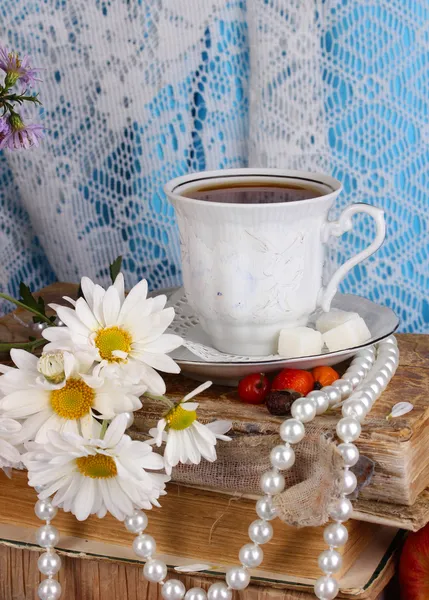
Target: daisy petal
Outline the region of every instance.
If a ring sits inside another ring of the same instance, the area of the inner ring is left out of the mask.
[[[103,312],[106,328],[117,324],[120,308],[120,301],[117,289],[111,285],[107,290],[103,300]]]
[[[139,360],[156,369],[164,372],[171,373],[179,373],[181,369],[177,363],[169,356],[165,354],[154,354],[147,352],[134,352],[130,355],[137,360]]]
[[[212,385],[212,381],[206,381],[206,382],[202,384],[189,393],[184,397],[182,402],[186,402],[195,396],[199,394],[204,391]]]
[[[85,325],[90,331],[96,331],[100,328],[100,324],[96,318],[93,312],[87,303],[83,298],[79,298],[76,303],[75,311],[77,316]]]
[[[115,280],[113,285],[115,288],[117,290],[121,305],[123,304],[125,298],[124,281],[124,276],[122,272],[120,272],[117,276]]]
[[[38,358],[34,355],[24,350],[15,348],[10,351],[10,355],[15,365],[20,369],[24,371],[30,371],[37,372],[37,368]]]

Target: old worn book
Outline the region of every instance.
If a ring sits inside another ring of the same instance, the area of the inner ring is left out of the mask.
[[[367,476],[366,487],[362,488],[355,504],[357,518],[386,523],[411,529],[420,528],[429,518],[428,506],[422,499],[429,482],[429,464],[426,457],[429,440],[429,409],[426,390],[429,379],[429,335],[397,335],[401,352],[400,367],[388,388],[377,402],[363,425],[363,431],[357,443],[362,455],[367,458],[372,469],[362,475]],[[264,406],[252,406],[241,403],[234,389],[214,386],[199,397],[201,419],[208,421],[218,418],[228,418],[232,420],[235,435],[243,434],[250,444],[264,437],[276,439],[281,418],[270,415]],[[0,320],[0,341],[23,341],[28,339],[29,331],[10,314]],[[47,302],[59,301],[62,295],[75,295],[77,286],[73,284],[56,283],[41,291]],[[147,429],[149,416],[155,422],[159,415],[151,404],[146,402],[142,414],[137,416],[132,434],[139,438]],[[179,397],[194,387],[195,382],[180,376],[168,378],[167,384],[168,392],[172,397]],[[317,426],[328,440],[332,436],[338,416],[326,414],[314,419]],[[402,399],[414,404],[414,410],[398,419],[386,420],[393,405]],[[30,321],[31,317],[19,308],[16,312],[20,319]],[[3,354],[2,360],[7,360],[8,356]],[[232,484],[232,494],[236,491]]]
[[[167,495],[161,499],[162,509],[154,508],[150,513],[148,532],[156,538],[159,549],[165,554],[178,556],[215,565],[235,564],[240,547],[249,541],[247,532],[249,524],[256,518],[254,500],[176,485],[169,483]],[[323,538],[323,527],[293,528],[277,519],[272,522],[274,531],[273,541],[264,546],[264,570],[278,574],[306,578],[316,578],[319,573],[317,557],[326,547]],[[34,504],[37,498],[34,490],[28,487],[26,472],[15,470],[10,480],[0,471],[0,523],[37,528],[41,525],[34,513]],[[78,522],[73,515],[59,511],[55,521],[62,534],[129,547],[133,538],[111,515],[101,519],[93,517],[82,523]],[[351,520],[348,526],[349,534],[348,544],[341,550],[343,554],[343,567],[340,574],[345,573],[366,548],[373,538],[377,529],[377,525]]]
[[[62,556],[62,568],[58,576],[63,589],[63,597],[70,600],[159,600],[159,586],[144,579],[141,567],[130,547],[119,546],[109,541],[101,541],[62,534],[59,551]],[[391,528],[379,527],[370,546],[358,558],[348,572],[339,579],[340,589],[339,597],[358,600],[398,600],[394,590],[389,589],[384,598],[380,597],[393,575],[396,559],[402,536]],[[37,569],[37,560],[41,549],[34,545],[34,529],[18,525],[0,525],[0,597],[4,600],[33,600],[41,576]],[[315,580],[273,573],[255,568],[252,572],[251,585],[245,590],[245,597],[239,592],[234,597],[243,597],[249,600],[315,600],[311,590]],[[198,573],[182,574],[175,570],[176,565],[184,565],[190,562],[182,557],[159,553],[159,557],[169,566],[169,576],[183,580],[188,590],[191,586],[208,588],[210,584],[224,576],[225,567]]]

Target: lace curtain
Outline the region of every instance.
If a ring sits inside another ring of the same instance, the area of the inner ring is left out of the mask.
[[[32,55],[34,64],[45,69],[40,89],[43,106],[40,117],[46,128],[46,138],[39,150],[0,155],[0,263],[2,288],[15,295],[20,278],[37,288],[55,279],[76,281],[83,272],[107,284],[107,264],[122,253],[128,286],[145,276],[153,289],[180,284],[180,254],[173,212],[161,190],[165,181],[188,171],[249,165],[305,168],[330,172],[343,182],[345,190],[336,206],[336,213],[348,203],[366,201],[384,208],[388,216],[388,240],[375,257],[355,269],[342,285],[342,290],[363,295],[393,307],[401,317],[403,331],[426,331],[429,323],[427,256],[429,153],[428,6],[426,0],[90,0],[1,0],[0,40],[10,47]],[[363,220],[354,233],[347,234],[330,251],[331,265],[341,262],[351,253],[366,246],[374,230]]]

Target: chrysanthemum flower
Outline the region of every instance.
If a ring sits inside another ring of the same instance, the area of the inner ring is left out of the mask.
[[[98,436],[100,425],[94,417],[109,419],[122,412],[133,411],[141,407],[141,403],[136,393],[142,393],[142,388],[131,389],[108,380],[88,374],[92,361],[84,355],[75,356],[67,352],[63,352],[64,370],[64,378],[57,383],[52,383],[40,373],[40,364],[37,357],[23,350],[12,349],[11,356],[17,368],[0,366],[0,370],[4,373],[0,378],[0,390],[5,395],[0,401],[0,409],[5,417],[23,419],[22,430],[13,437],[15,443],[21,443],[28,440],[34,440],[43,444],[47,439],[47,432],[51,430],[81,433],[88,437]]]
[[[220,420],[207,424],[198,423],[196,411],[200,404],[188,401],[209,387],[213,383],[209,381],[198,387],[187,395],[178,403],[168,411],[164,417],[159,421],[156,428],[151,429],[149,433],[153,438],[152,442],[160,446],[164,440],[166,444],[164,455],[166,473],[171,474],[172,468],[179,463],[186,463],[199,464],[202,457],[211,462],[215,461],[217,457],[215,448],[218,439],[228,441],[232,438],[225,435],[232,427],[231,421]]]
[[[106,432],[104,439],[85,439],[77,434],[48,432],[48,442],[44,445],[28,443],[29,452],[21,457],[28,470],[29,484],[34,487],[42,487],[39,499],[45,499],[55,494],[52,503],[67,512],[71,511],[78,520],[85,520],[91,513],[102,517],[108,512],[118,519],[123,520],[137,509],[149,509],[154,505],[159,506],[158,498],[165,493],[165,483],[170,479],[164,474],[150,473],[145,470],[158,470],[163,468],[163,460],[161,456],[153,452],[151,446],[145,442],[133,441],[128,435],[124,435],[127,419],[123,414],[113,420]]]
[[[19,432],[22,426],[15,420],[3,417],[0,417],[0,468],[4,469],[8,469],[17,465],[20,461],[20,453],[9,441],[11,437]]]
[[[9,52],[6,47],[0,47],[0,69],[6,73],[5,83],[7,87],[11,87],[19,81],[22,83],[23,89],[33,86],[36,81],[42,81],[36,77],[38,72],[42,69],[30,67],[30,57],[26,55],[21,61],[18,53],[14,52]]]
[[[0,133],[0,150],[7,148],[11,150],[27,149],[33,146],[38,146],[40,141],[43,137],[43,127],[38,124],[33,124],[25,125],[20,117],[17,113],[13,113],[8,119],[9,128]]]
[[[51,304],[65,326],[48,328],[43,331],[43,336],[51,342],[45,349],[79,349],[89,353],[100,364],[96,371],[125,382],[141,383],[147,386],[149,392],[160,395],[165,393],[165,383],[155,369],[169,373],[178,373],[181,369],[167,354],[182,344],[182,340],[179,336],[164,333],[174,318],[174,308],[165,308],[166,296],[162,295],[152,298],[147,298],[148,285],[145,279],[139,282],[125,298],[123,274],[119,274],[114,283],[106,290],[95,284],[87,277],[82,278],[81,286],[84,297],[77,300],[72,308]]]

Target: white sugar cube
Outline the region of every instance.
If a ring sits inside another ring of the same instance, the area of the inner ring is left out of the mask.
[[[283,329],[281,330],[279,335],[278,350],[279,355],[286,358],[292,358],[306,356],[310,356],[320,354],[323,346],[322,334],[318,331],[307,327],[295,327],[297,328]]]
[[[356,347],[367,341],[371,338],[371,334],[363,318],[358,315],[352,318],[323,334],[323,339],[330,352],[336,351],[344,349]]]
[[[328,331],[339,326],[348,321],[354,318],[359,317],[358,313],[354,312],[349,312],[338,309],[331,309],[329,312],[321,314],[321,315],[316,321],[316,329],[323,334]]]

